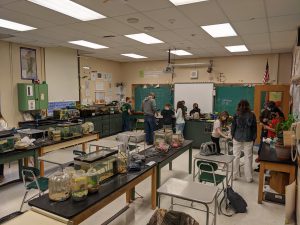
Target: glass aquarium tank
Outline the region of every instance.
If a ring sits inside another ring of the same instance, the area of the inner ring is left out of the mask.
[[[69,198],[70,196],[71,187],[70,186],[70,177],[67,173],[61,172],[57,172],[50,177],[48,183],[49,181],[49,199],[53,201],[63,201]]]
[[[56,128],[56,130],[60,130],[61,132],[61,138],[63,139],[67,139],[75,137],[78,137],[82,135],[82,130],[81,123],[66,123],[62,124],[58,124]]]
[[[171,147],[173,148],[177,148],[182,146],[184,142],[184,138],[182,134],[173,134],[172,136]]]
[[[80,201],[85,200],[88,194],[88,181],[86,172],[82,170],[77,170],[73,176],[72,175],[71,183],[72,199],[75,201]]]
[[[86,171],[87,171],[91,168],[95,169],[99,175],[99,182],[101,182],[108,178],[109,178],[117,174],[118,174],[118,150],[104,149],[106,150],[102,149],[104,150],[92,152],[88,154],[74,158],[74,163],[75,169],[80,169]]]

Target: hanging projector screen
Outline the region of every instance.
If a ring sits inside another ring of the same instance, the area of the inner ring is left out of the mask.
[[[175,83],[174,96],[174,106],[176,109],[177,102],[180,101],[184,100],[188,111],[188,115],[191,109],[192,111],[193,105],[194,103],[198,103],[200,110],[201,108],[201,113],[212,113],[213,111],[213,91],[214,93],[213,87],[214,89],[213,83],[177,83],[176,85]]]

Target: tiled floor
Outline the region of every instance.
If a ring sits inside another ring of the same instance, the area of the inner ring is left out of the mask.
[[[234,182],[234,190],[241,194],[244,197],[248,204],[248,212],[244,214],[237,214],[231,217],[227,217],[222,215],[218,215],[217,220],[217,224],[222,225],[252,225],[256,224],[263,225],[280,225],[284,224],[284,206],[265,202],[261,205],[257,204],[258,174],[254,172],[254,183],[246,183],[244,177]],[[126,224],[131,225],[142,225],[147,224],[153,212],[150,208],[150,179],[147,179],[137,186],[136,191],[144,197],[142,199],[138,198],[131,204],[129,209],[110,224],[112,225],[122,225]],[[1,217],[19,209],[24,189],[21,183],[16,183],[0,188],[0,198],[1,202],[0,207],[0,217]],[[187,174],[188,162],[188,154],[187,152],[173,162],[173,171],[169,171],[167,166],[162,171],[162,182],[166,181],[169,177],[174,177],[187,180],[192,180],[192,176]],[[110,217],[124,206],[125,206],[125,196],[121,196],[121,197],[82,223],[84,225],[100,224]],[[173,210],[183,211],[191,215],[201,224],[205,224],[205,213],[186,208],[175,206]],[[10,169],[5,168],[6,178],[10,178],[17,175],[17,168],[15,164],[12,164]],[[171,200],[167,197],[163,197],[161,203],[162,208],[168,208]],[[192,154],[196,154],[199,150],[195,149]],[[25,209],[29,208],[26,204],[24,208]],[[45,168],[50,168],[48,164]]]

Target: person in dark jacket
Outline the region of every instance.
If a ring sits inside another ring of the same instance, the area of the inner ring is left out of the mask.
[[[200,118],[201,114],[201,110],[199,108],[197,103],[194,103],[193,106],[193,108],[190,112],[190,116],[193,116],[194,113],[198,113]]]
[[[174,111],[171,108],[171,104],[167,103],[164,108],[161,112],[161,114],[163,118],[163,125],[172,126],[173,128],[173,121],[175,117],[174,115],[175,115]]]
[[[234,161],[234,165],[233,178],[237,180],[239,169],[241,152],[244,151],[245,156],[244,157],[245,164],[244,167],[244,171],[247,183],[253,181],[252,171],[253,151],[253,145],[257,135],[257,126],[255,113],[251,112],[249,102],[246,100],[241,100],[238,105],[236,114],[235,114],[233,119],[231,133],[233,140],[233,153],[235,157]]]
[[[149,93],[148,98],[147,96],[143,102],[142,107],[144,114],[144,127],[146,135],[146,141],[147,145],[153,145],[154,137],[154,131],[156,127],[155,114],[156,116],[157,111],[155,98],[155,94],[153,93]]]

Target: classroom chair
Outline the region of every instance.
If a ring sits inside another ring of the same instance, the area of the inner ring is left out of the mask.
[[[23,205],[38,195],[41,196],[47,189],[48,191],[48,178],[44,177],[40,177],[40,170],[36,168],[32,167],[23,167],[22,172],[22,176],[23,182],[25,189],[25,193],[21,204],[20,211],[22,211]],[[40,192],[39,193],[26,200],[27,194],[28,194],[30,190],[37,190]]]

